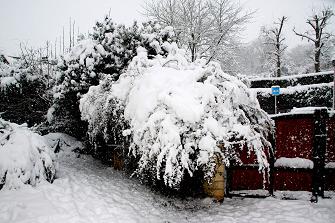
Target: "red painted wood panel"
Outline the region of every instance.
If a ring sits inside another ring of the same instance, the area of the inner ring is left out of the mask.
[[[325,172],[325,190],[331,191],[335,191],[335,169],[326,169]]]
[[[300,170],[284,169],[278,169],[275,171],[274,182],[274,186],[275,190],[279,190],[302,191],[311,191],[312,187],[312,170],[304,170],[298,169]]]
[[[257,168],[251,168],[253,167],[246,168],[243,167],[239,168],[234,168],[232,171],[232,175],[233,175],[231,183],[231,189],[234,190],[252,190],[263,189],[263,174],[259,173]],[[264,184],[265,188],[267,189],[267,184]]]
[[[276,158],[285,157],[291,158],[298,157],[308,159],[312,159],[313,138],[314,126],[314,122],[312,116],[310,118],[308,117],[300,118],[302,117],[281,117],[275,120],[276,126],[276,149],[275,154]]]

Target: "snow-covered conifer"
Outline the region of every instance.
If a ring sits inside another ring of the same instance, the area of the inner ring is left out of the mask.
[[[124,70],[125,71],[130,61],[136,54],[136,49],[141,46],[147,49],[148,53],[151,57],[158,55],[166,55],[166,51],[162,46],[164,42],[170,42],[174,41],[174,34],[173,29],[169,27],[165,28],[160,27],[157,23],[150,22],[141,24],[135,23],[129,27],[115,24],[109,17],[106,17],[103,22],[98,22],[94,28],[94,32],[88,39],[80,41],[69,53],[62,57],[58,65],[59,71],[56,80],[56,85],[54,89],[54,103],[52,107],[49,111],[49,119],[55,129],[79,136],[75,132],[71,131],[72,126],[76,125],[83,129],[85,128],[80,121],[80,114],[78,108],[78,96],[87,92],[90,86],[98,85],[100,80],[109,74],[115,81]]]

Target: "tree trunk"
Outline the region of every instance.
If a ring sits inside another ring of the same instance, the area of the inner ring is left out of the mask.
[[[195,48],[194,43],[191,48],[191,62],[194,62],[195,60]]]
[[[280,44],[278,44],[276,45],[277,51],[277,67],[276,65],[277,69],[277,77],[280,77],[281,75],[281,65],[280,50]],[[279,42],[279,39],[276,41]]]
[[[196,52],[196,48],[195,37],[194,33],[191,34],[192,40],[192,41],[190,45],[191,47],[190,46],[191,50],[191,62],[194,62],[195,60],[196,54],[195,56]]]
[[[321,43],[320,30],[319,23],[320,22],[316,21],[315,28],[315,35],[316,39],[315,44],[315,56],[314,61],[315,73],[320,72],[320,59],[321,47],[320,49]]]
[[[320,72],[320,57],[321,51],[319,45],[320,45],[317,41],[315,44],[315,55],[314,62],[315,72]]]

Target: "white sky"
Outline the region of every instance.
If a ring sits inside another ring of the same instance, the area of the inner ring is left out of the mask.
[[[0,0],[0,51],[13,55],[17,54],[20,42],[24,42],[31,46],[36,47],[44,45],[47,40],[54,42],[62,33],[62,27],[65,26],[65,32],[67,42],[68,40],[68,30],[69,18],[72,17],[76,22],[76,27],[79,27],[81,32],[87,33],[92,27],[97,20],[101,20],[111,9],[112,18],[118,23],[123,23],[130,25],[134,20],[143,21],[146,19],[140,13],[145,0]],[[270,25],[277,18],[284,15],[290,18],[284,31],[287,38],[287,44],[291,47],[302,42],[291,32],[294,25],[298,31],[303,31],[306,27],[305,20],[314,7],[319,8],[325,5],[332,6],[335,10],[335,0],[240,0],[247,10],[258,10],[252,22],[247,25],[246,29],[243,33],[244,41],[249,41],[256,38],[262,25]],[[334,18],[330,28],[335,32],[335,25]]]

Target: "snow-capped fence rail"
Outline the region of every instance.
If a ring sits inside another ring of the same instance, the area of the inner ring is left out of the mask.
[[[320,108],[310,109],[296,109],[290,113],[281,114],[272,116],[276,126],[276,134],[275,151],[270,176],[265,178],[262,174],[258,173],[257,168],[253,161],[254,157],[250,156],[241,156],[243,165],[230,168],[228,174],[228,189],[234,193],[239,190],[254,190],[266,188],[271,192],[274,190],[312,191],[314,195],[323,196],[324,190],[335,190],[335,117],[334,112],[330,112],[325,108]],[[264,180],[267,182],[263,185]]]

